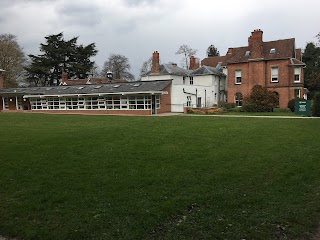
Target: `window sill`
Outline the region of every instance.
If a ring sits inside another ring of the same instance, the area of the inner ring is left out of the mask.
[[[301,81],[294,81],[294,83],[301,83]]]
[[[241,85],[241,83],[235,83],[235,85]]]
[[[279,81],[271,81],[271,83],[279,83]]]

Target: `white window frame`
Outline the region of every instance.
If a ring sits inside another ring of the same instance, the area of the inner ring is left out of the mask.
[[[294,82],[296,83],[300,83],[301,81],[301,67],[295,67],[294,70]],[[298,76],[298,80],[296,80],[296,76]]]
[[[191,96],[187,96],[187,101],[186,105],[187,107],[191,107],[191,103],[192,99]]]
[[[241,69],[237,69],[236,71],[235,69],[235,84],[239,85],[242,84],[242,70]]]
[[[279,67],[277,66],[272,66],[271,69],[271,82],[275,83],[279,82]]]
[[[301,90],[299,89],[294,89],[294,98],[300,98],[301,96]],[[297,93],[299,94],[296,94]]]
[[[234,103],[235,103],[237,107],[241,107],[243,104],[243,97],[242,93],[238,92],[234,95]],[[239,99],[238,97],[239,95]]]
[[[190,85],[193,85],[194,83],[193,76],[190,76],[189,78],[190,82],[189,80]]]

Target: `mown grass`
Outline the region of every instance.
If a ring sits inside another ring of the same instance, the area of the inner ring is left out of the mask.
[[[310,239],[316,230],[320,216],[320,144],[319,139],[320,119],[272,119],[191,117],[185,116],[155,117],[95,116],[73,115],[16,114],[0,114],[0,234],[25,239],[197,239]]]

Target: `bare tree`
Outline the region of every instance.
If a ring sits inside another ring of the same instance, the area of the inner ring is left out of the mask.
[[[140,70],[140,76],[144,75],[145,74],[151,70],[152,64],[152,57],[151,57],[143,63]]]
[[[4,76],[4,86],[8,88],[11,87],[16,87],[24,72],[23,64],[24,65],[26,61],[25,55],[22,50],[18,43],[16,36],[11,34],[0,34],[0,69],[5,69]]]
[[[108,59],[104,64],[104,67],[102,71],[102,75],[105,76],[106,76],[108,71],[110,71],[112,72],[115,79],[122,79],[130,81],[133,81],[134,79],[134,75],[129,72],[129,71],[131,68],[128,58],[123,55],[117,54],[111,54]]]
[[[181,54],[183,55],[182,60],[182,64],[184,68],[189,69],[189,59],[190,57],[195,55],[197,52],[197,50],[195,49],[193,49],[187,45],[183,44],[184,45],[181,45],[176,53],[177,54]]]

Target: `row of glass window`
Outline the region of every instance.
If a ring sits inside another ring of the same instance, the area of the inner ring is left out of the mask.
[[[278,66],[275,66],[271,67],[271,82],[279,82],[279,70]],[[301,68],[299,67],[295,67],[294,72],[294,82],[299,83],[300,81],[301,72]],[[235,84],[241,84],[242,82],[242,73],[241,69],[239,69],[235,71]]]
[[[99,97],[64,97],[60,98],[56,97],[38,98],[30,98],[31,109],[36,110],[49,109],[64,110],[87,109],[152,109],[151,96],[149,95],[139,95],[137,96],[121,96]],[[155,105],[158,110],[160,107],[160,96],[156,94],[155,98],[156,100]]]

